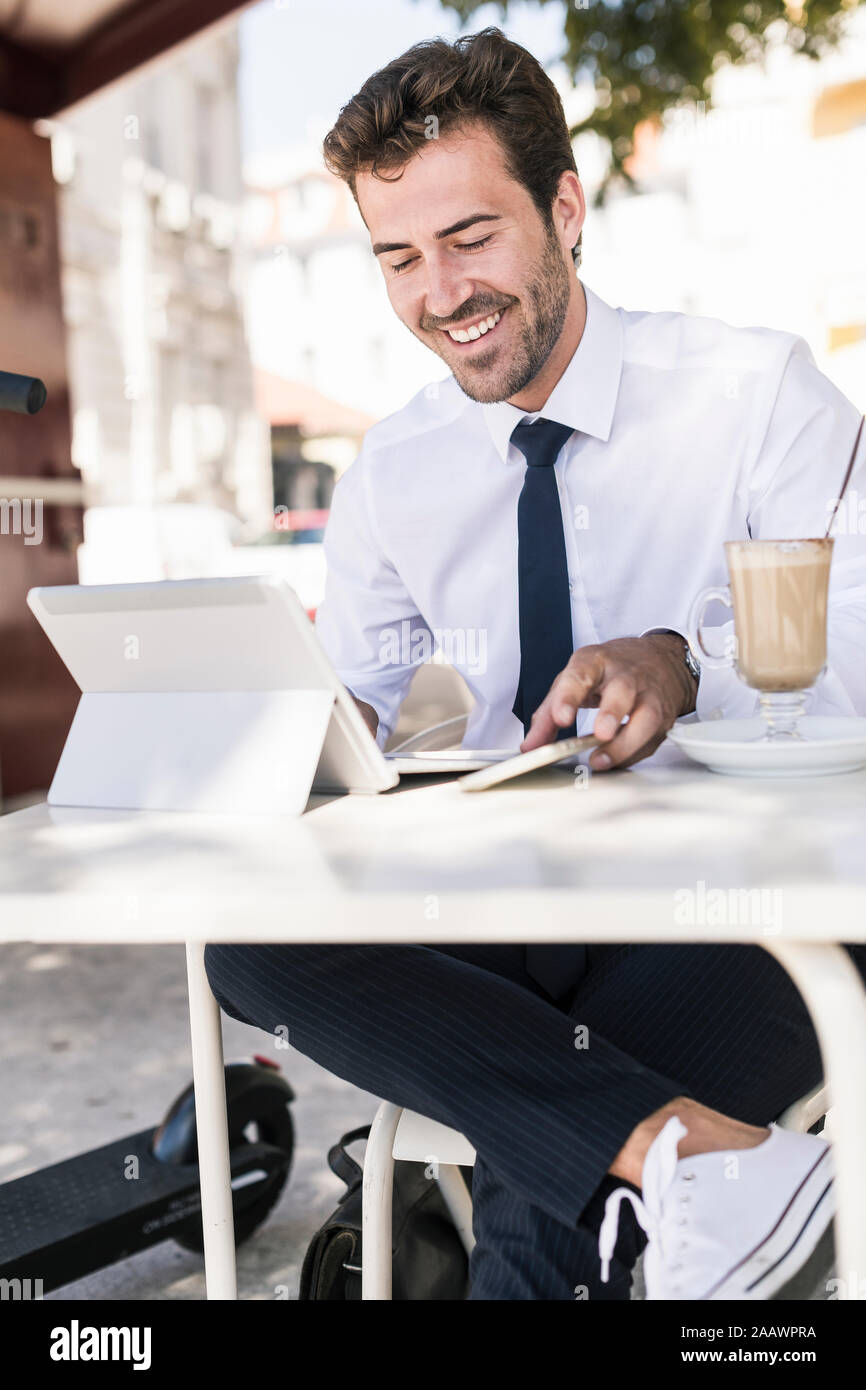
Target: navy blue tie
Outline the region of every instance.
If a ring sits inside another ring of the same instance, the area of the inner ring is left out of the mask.
[[[518,551],[520,674],[513,711],[528,731],[532,716],[547,694],[557,675],[565,668],[573,652],[570,592],[560,501],[553,464],[571,431],[569,427],[541,418],[532,423],[520,422],[510,438],[527,460],[527,470],[518,503]],[[586,953],[583,944],[533,945],[526,947],[526,970],[556,1000],[572,989],[586,970]],[[559,731],[558,739],[575,734],[575,723]]]
[[[565,668],[573,652],[570,592],[560,501],[553,464],[567,438],[574,432],[569,427],[541,418],[532,423],[522,422],[515,427],[510,439],[527,460],[525,479],[518,503],[518,554],[520,673],[513,711],[528,732],[532,715],[545,698],[556,676]],[[560,731],[559,738],[575,734],[574,724]]]

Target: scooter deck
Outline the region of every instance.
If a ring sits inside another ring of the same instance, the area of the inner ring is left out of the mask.
[[[157,1160],[151,1151],[152,1128],[0,1185],[0,1278],[38,1280],[44,1293],[170,1237],[173,1228],[188,1222],[200,1212],[198,1164],[177,1164]],[[274,1149],[269,1144],[251,1143],[232,1153],[232,1186],[239,1188],[254,1182],[253,1172],[272,1168]]]

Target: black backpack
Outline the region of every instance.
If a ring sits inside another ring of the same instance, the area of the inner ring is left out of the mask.
[[[436,1181],[426,1175],[425,1163],[398,1161],[395,1166],[393,1194],[393,1300],[465,1300],[468,1293],[468,1257]],[[361,1299],[361,1254],[362,1168],[346,1151],[348,1145],[369,1137],[370,1125],[346,1133],[328,1152],[328,1167],[346,1183],[346,1192],[335,1211],[314,1236],[304,1258],[300,1279],[299,1300],[353,1301]],[[471,1192],[472,1168],[462,1167],[461,1171]]]

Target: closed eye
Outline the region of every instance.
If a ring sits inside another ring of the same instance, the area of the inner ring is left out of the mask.
[[[482,249],[492,238],[492,233],[484,237],[469,243],[457,243],[457,249],[473,253]],[[414,256],[408,258],[402,262],[390,265],[390,269],[392,274],[398,275],[404,272],[418,258]]]
[[[481,249],[485,244],[491,240],[492,234],[489,235],[476,241],[469,243],[458,244],[459,249],[463,250],[474,251]]]

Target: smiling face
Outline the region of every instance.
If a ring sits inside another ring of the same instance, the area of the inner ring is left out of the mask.
[[[357,200],[385,279],[392,306],[402,322],[446,363],[467,396],[481,402],[510,400],[526,409],[539,408],[520,396],[541,395],[540,406],[564,368],[579,340],[583,302],[571,254],[584,217],[583,195],[576,174],[563,174],[547,225],[527,189],[508,172],[500,143],[486,127],[475,125],[433,141],[407,161],[397,179],[362,173],[356,177]]]

